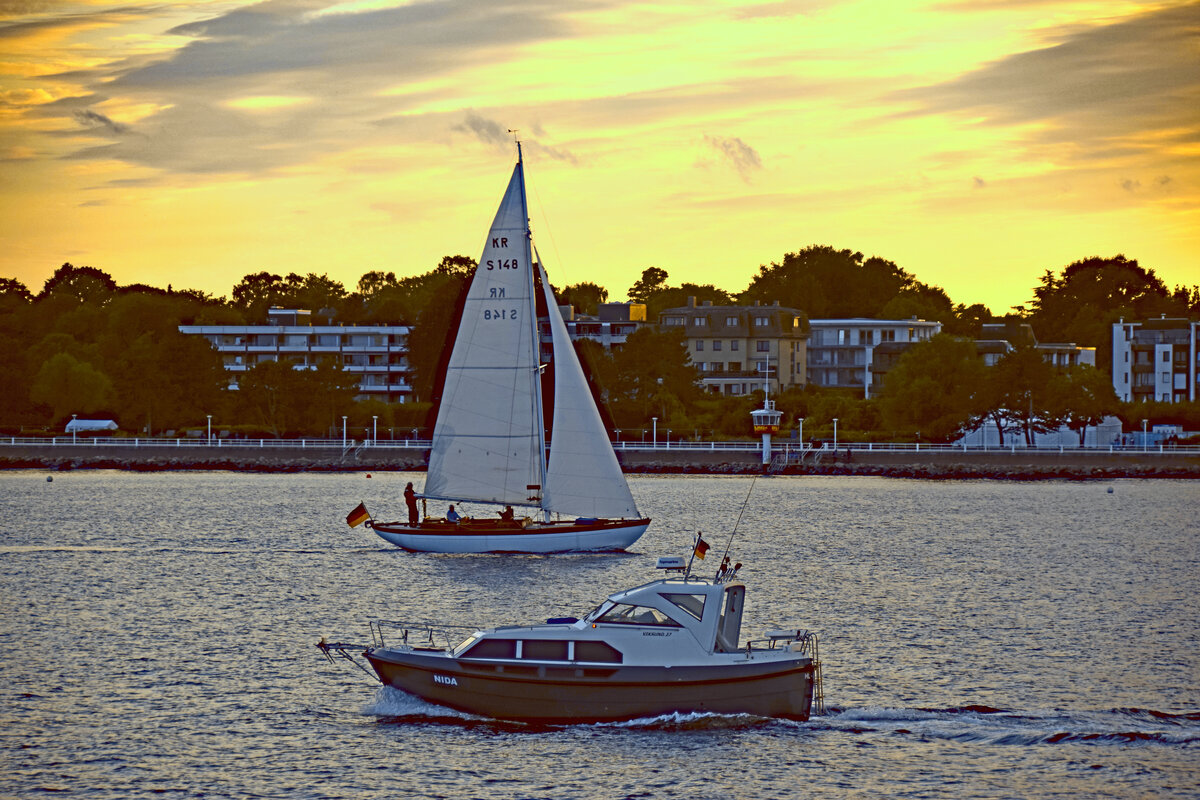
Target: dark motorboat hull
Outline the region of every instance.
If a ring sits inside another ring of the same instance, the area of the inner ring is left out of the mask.
[[[369,650],[364,654],[384,683],[439,705],[477,715],[500,719],[559,724],[618,721],[681,713],[745,714],[808,720],[813,700],[814,668],[808,657],[703,666],[652,667],[616,666],[533,666],[456,660],[433,652],[385,650]]]
[[[466,520],[455,524],[439,520],[429,520],[413,525],[397,522],[373,522],[370,527],[384,540],[409,551],[444,553],[548,553],[625,550],[644,533],[651,520],[644,519],[597,520],[558,522],[522,522],[498,520]]]

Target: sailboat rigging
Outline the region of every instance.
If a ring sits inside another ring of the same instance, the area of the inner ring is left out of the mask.
[[[466,296],[459,326],[446,370],[423,495],[426,499],[508,506],[499,518],[450,520],[430,517],[406,522],[367,522],[379,536],[408,550],[439,552],[552,552],[625,549],[640,537],[651,521],[640,515],[619,464],[555,300],[545,269],[534,247],[528,219],[523,160],[518,142],[518,159],[494,219]],[[541,379],[540,334],[536,300],[538,283],[544,296],[553,350],[554,400],[548,458]],[[510,511],[512,507],[528,507],[532,514],[520,519]]]

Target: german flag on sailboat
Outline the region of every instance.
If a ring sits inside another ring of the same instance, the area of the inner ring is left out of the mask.
[[[710,547],[702,538],[698,538],[694,553],[695,557],[704,560],[707,553]]]
[[[347,524],[352,528],[361,524],[365,521],[370,518],[369,514],[364,503],[360,502],[357,507],[348,514],[346,518]]]

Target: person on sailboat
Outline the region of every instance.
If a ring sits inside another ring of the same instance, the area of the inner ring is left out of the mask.
[[[408,511],[408,523],[415,526],[419,521],[418,517],[417,496],[412,482],[408,482],[404,492],[404,496]]]
[[[458,523],[461,519],[460,515],[456,511],[454,505],[450,505],[446,517],[447,521],[454,523]]]
[[[505,509],[498,513],[502,521],[510,522],[514,521],[515,513],[510,504]]]

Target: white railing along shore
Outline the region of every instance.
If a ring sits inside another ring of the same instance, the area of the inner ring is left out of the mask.
[[[339,450],[366,448],[381,450],[428,450],[432,443],[427,439],[363,440],[335,439],[212,438],[112,437],[26,437],[0,437],[0,447],[10,446],[83,449],[103,447],[140,449],[189,448],[234,449]],[[1165,444],[1115,444],[1085,447],[1061,445],[981,444],[881,443],[840,442],[836,447],[830,442],[800,444],[790,440],[774,441],[771,452],[798,459],[813,452],[828,454],[930,452],[1016,453],[1021,452],[1089,454],[1125,453],[1130,454],[1200,454],[1200,446]],[[709,451],[762,452],[762,441],[689,440],[651,442],[619,441],[612,444],[618,452],[679,452],[692,453]]]

